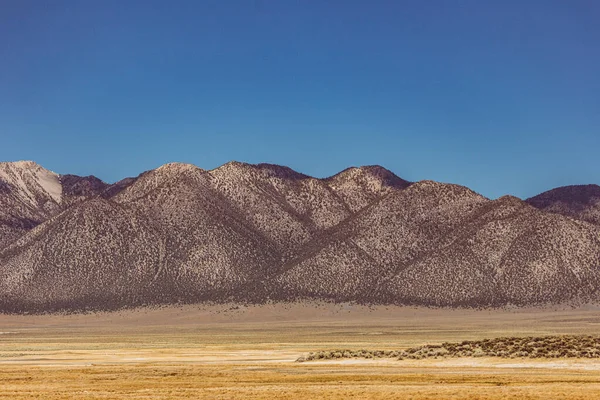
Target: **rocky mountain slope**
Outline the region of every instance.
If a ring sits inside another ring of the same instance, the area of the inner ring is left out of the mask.
[[[600,225],[594,224],[595,190],[587,187],[560,188],[525,201],[509,196],[492,201],[462,186],[426,181],[411,183],[378,166],[351,168],[327,179],[317,179],[278,165],[232,162],[210,171],[188,164],[172,163],[110,185],[96,178],[54,174],[31,162],[0,163],[0,310],[12,312],[93,309],[112,309],[125,306],[212,301],[260,302],[270,300],[288,301],[306,299],[443,306],[494,306],[596,301],[600,284]]]
[[[58,175],[41,167],[33,162],[23,161],[11,163],[0,163],[0,248],[19,237],[33,227],[49,218],[59,210],[62,197],[62,188]]]
[[[46,169],[31,161],[20,161],[16,162],[0,162],[0,250],[36,226],[79,202],[87,200],[96,196],[111,197],[129,185],[135,178],[128,178],[114,184],[108,184],[93,176],[82,177],[75,175],[60,175]]]

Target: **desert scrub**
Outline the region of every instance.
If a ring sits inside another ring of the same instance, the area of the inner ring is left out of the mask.
[[[401,356],[402,351],[391,350],[367,350],[363,349],[359,350],[341,349],[336,350],[312,352],[305,356],[302,356],[295,361],[299,362],[319,360],[325,360],[341,358],[349,359],[354,358],[362,358],[366,359],[379,358],[397,358]]]
[[[600,336],[582,335],[566,335],[562,336],[526,337],[504,337],[477,341],[445,342],[441,344],[424,345],[403,350],[353,350],[349,349],[313,352],[299,358],[298,362],[318,360],[325,360],[345,358],[364,358],[368,359],[379,358],[415,359],[427,359],[469,357],[535,358],[600,358]]]

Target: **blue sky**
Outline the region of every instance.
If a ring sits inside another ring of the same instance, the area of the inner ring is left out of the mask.
[[[334,1],[264,0],[232,1],[76,1],[0,0],[0,161],[31,159],[59,173],[93,174],[109,182],[173,161],[190,162],[209,170],[230,160],[279,163],[321,178],[353,165],[380,164],[409,180],[431,179],[462,184],[492,198],[509,193],[523,198],[559,185],[600,182],[600,1],[508,1]]]

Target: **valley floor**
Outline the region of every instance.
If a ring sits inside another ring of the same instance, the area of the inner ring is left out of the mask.
[[[311,351],[337,348],[364,349],[401,349],[424,344],[508,336],[563,334],[598,334],[600,325],[600,310],[594,307],[576,309],[476,310],[441,310],[401,307],[383,307],[371,308],[347,305],[307,304],[281,304],[256,307],[216,306],[192,306],[83,315],[39,316],[0,315],[0,399],[168,399],[191,398],[214,399],[330,399],[341,398],[472,399],[579,399],[600,398],[600,360],[576,359],[533,360],[486,358],[415,360],[345,360],[296,363],[294,359]]]

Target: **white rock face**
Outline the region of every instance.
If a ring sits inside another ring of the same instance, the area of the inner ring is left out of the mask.
[[[0,162],[0,248],[11,242],[22,235],[31,228],[47,219],[59,211],[62,200],[62,188],[58,174],[45,169],[31,161],[20,161],[16,162]]]
[[[42,167],[31,161],[20,161],[16,162],[0,162],[0,248],[11,242],[36,225],[46,220],[60,211],[62,200],[62,188],[59,175]]]
[[[62,194],[62,188],[58,174],[43,168],[37,164],[31,161],[19,161],[15,162],[4,162],[0,163],[0,180],[7,184],[11,187],[13,193],[19,200],[32,207],[38,207],[40,202],[52,201],[57,204],[61,204]]]
[[[55,216],[61,212],[79,202],[85,201],[95,196],[101,195],[104,190],[110,189],[112,193],[117,193],[128,185],[127,181],[109,185],[92,176],[84,177],[73,175],[60,175],[44,168],[32,161],[0,162],[0,249],[12,242],[34,227]]]

